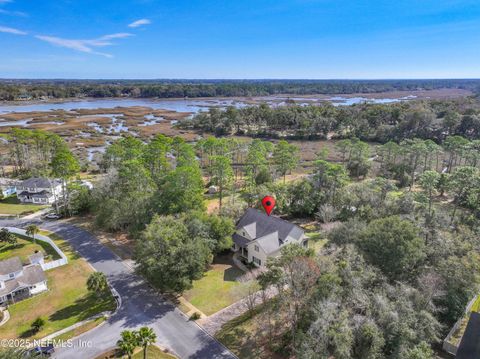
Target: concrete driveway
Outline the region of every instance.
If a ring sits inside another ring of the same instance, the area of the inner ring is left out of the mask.
[[[35,220],[41,227],[55,232],[67,240],[78,253],[83,257],[97,270],[103,272],[122,298],[122,304],[120,309],[102,325],[86,333],[75,339],[73,347],[69,348],[57,348],[53,358],[93,358],[114,347],[123,329],[134,329],[144,326],[152,327],[157,335],[157,343],[162,346],[168,348],[181,358],[203,358],[207,359],[236,358],[231,352],[209,335],[195,323],[188,320],[176,307],[164,300],[114,254],[108,248],[104,246],[90,233],[78,227],[65,223],[52,221],[39,223]],[[1,220],[0,224],[4,226],[16,226],[21,227],[26,225],[26,221],[5,221]]]

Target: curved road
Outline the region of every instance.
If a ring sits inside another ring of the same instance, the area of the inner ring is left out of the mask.
[[[157,336],[157,343],[162,346],[168,348],[181,358],[229,359],[237,357],[217,341],[210,336],[195,323],[190,321],[175,307],[163,299],[115,255],[106,247],[101,244],[91,233],[70,224],[59,222],[39,222],[41,227],[56,233],[66,239],[77,252],[83,257],[98,271],[105,273],[111,285],[115,288],[122,298],[122,304],[119,310],[102,325],[76,338],[72,348],[57,348],[53,358],[59,358],[78,359],[93,358],[113,348],[122,330],[130,329],[137,329],[142,326],[148,326],[154,329]],[[0,225],[22,227],[33,221],[7,221],[1,220]]]

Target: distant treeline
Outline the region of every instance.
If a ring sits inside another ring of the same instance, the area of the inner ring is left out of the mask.
[[[410,101],[388,104],[359,104],[351,106],[334,106],[328,103],[308,106],[290,105],[271,108],[265,104],[237,109],[232,107],[222,110],[213,107],[207,112],[201,112],[192,119],[181,121],[180,126],[187,129],[193,129],[220,135],[245,135],[257,137],[266,137],[310,139],[335,137],[340,138],[355,137],[365,141],[376,141],[384,143],[392,140],[398,142],[405,139],[413,138],[430,139],[441,143],[448,135],[458,135],[470,139],[480,139],[480,104],[476,98],[465,98],[457,100],[441,100]]]
[[[473,79],[427,80],[30,80],[2,79],[0,83],[0,100],[25,100],[30,99],[92,97],[98,98],[109,97],[141,97],[148,98],[157,97],[161,98],[202,97],[263,96],[279,94],[307,95],[312,94],[336,94],[373,93],[395,91],[429,90],[443,88],[471,90],[477,92],[480,87],[480,80]]]

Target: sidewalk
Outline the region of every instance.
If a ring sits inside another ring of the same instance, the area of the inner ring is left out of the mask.
[[[109,312],[103,312],[98,314],[80,322],[76,323],[71,326],[58,331],[47,336],[41,339],[41,341],[49,341],[65,333],[75,329],[89,322],[99,318],[102,317],[107,317],[107,318],[112,314]],[[95,327],[96,328],[99,326]]]

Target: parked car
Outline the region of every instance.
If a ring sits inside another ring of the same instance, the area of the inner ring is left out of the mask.
[[[31,356],[35,357],[50,356],[55,352],[53,344],[49,344],[45,346],[38,346],[30,350],[29,353]]]
[[[46,220],[47,219],[56,220],[56,219],[60,219],[62,216],[59,214],[52,212],[45,215]]]

